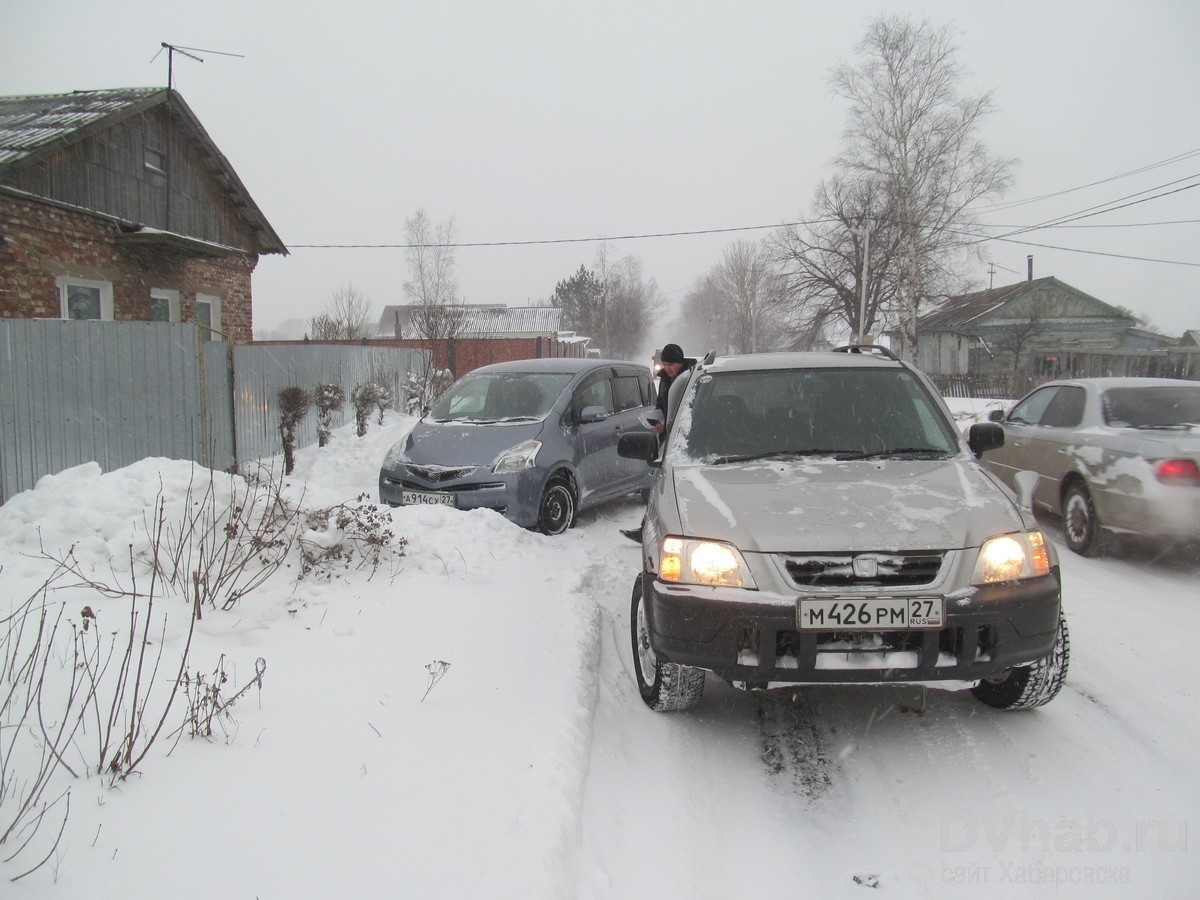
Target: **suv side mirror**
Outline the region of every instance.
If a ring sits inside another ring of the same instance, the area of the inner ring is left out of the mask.
[[[993,422],[974,424],[969,428],[967,438],[968,445],[977,459],[985,452],[1003,447],[1005,438],[1003,429]]]
[[[994,409],[989,412],[988,419],[991,422],[999,422],[1003,420],[1005,415],[1003,409]]]
[[[603,420],[607,418],[609,414],[603,405],[591,405],[583,408],[579,414],[579,422],[583,424],[595,422]]]

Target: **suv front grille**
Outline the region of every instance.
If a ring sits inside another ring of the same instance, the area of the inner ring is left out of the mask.
[[[851,588],[920,586],[934,583],[938,579],[945,553],[938,551],[919,551],[921,552],[789,554],[782,557],[787,574],[796,588]]]

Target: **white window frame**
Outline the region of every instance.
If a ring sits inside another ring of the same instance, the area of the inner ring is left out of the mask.
[[[200,326],[198,311],[199,305],[206,304],[210,307],[210,331],[201,338],[205,340],[220,341],[224,336],[221,329],[221,302],[219,296],[200,293],[196,293],[195,304],[197,308],[195,317],[196,325]]]
[[[112,284],[108,282],[65,276],[59,276],[56,281],[60,306],[60,318],[70,320],[68,304],[68,293],[71,286],[98,288],[100,292],[100,321],[112,321],[114,317],[113,294]],[[74,321],[97,321],[88,319]]]
[[[177,323],[181,322],[180,302],[180,293],[178,290],[158,288],[151,288],[150,295],[151,299],[164,299],[168,301],[169,311],[169,317],[168,321],[171,323]]]

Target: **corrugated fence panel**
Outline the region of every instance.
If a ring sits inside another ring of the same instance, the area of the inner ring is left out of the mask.
[[[313,393],[319,383],[336,383],[342,387],[347,399],[346,406],[332,417],[332,427],[339,427],[355,419],[350,397],[355,387],[371,382],[382,384],[392,391],[392,408],[403,409],[406,396],[404,386],[409,372],[423,369],[428,352],[405,348],[314,344],[305,346],[240,345],[233,347],[236,447],[239,462],[280,455],[282,451],[279,423],[278,393],[284,387],[297,386]],[[296,436],[297,448],[316,443],[316,414],[314,409],[299,423]]]
[[[226,440],[205,450],[203,437],[208,425],[202,421],[199,354],[195,327],[187,324],[0,319],[0,501],[34,486],[39,478],[93,460],[108,472],[150,456],[189,459],[220,469],[233,463],[232,440],[226,423]],[[208,405],[228,424],[232,419],[228,388]],[[203,348],[228,358],[228,347]]]
[[[427,352],[393,347],[323,346],[233,346],[219,342],[198,342],[195,326],[189,324],[0,319],[0,502],[35,486],[39,478],[94,460],[107,472],[148,457],[188,459],[219,471],[245,461],[279,455],[283,451],[278,432],[278,392],[291,384],[313,391],[319,383],[339,383],[347,395],[347,406],[332,419],[334,428],[354,419],[349,397],[355,386],[375,381],[392,389],[393,408],[404,409],[404,385],[410,371],[422,369]],[[315,410],[302,421],[297,436],[298,448],[317,443]]]

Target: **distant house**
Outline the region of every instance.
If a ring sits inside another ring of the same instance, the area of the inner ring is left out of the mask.
[[[448,308],[452,313],[453,324],[442,328],[437,340],[426,339],[422,319],[431,312],[421,305],[390,305],[385,307],[378,323],[374,343],[387,343],[399,346],[431,350],[435,367],[449,369],[457,377],[482,365],[513,360],[553,357],[583,357],[588,355],[588,338],[578,336],[573,332],[559,330],[562,310],[558,307],[538,306],[512,307],[497,305],[462,305],[436,308],[432,312],[436,318],[439,313],[444,321]]]
[[[0,317],[195,322],[213,339],[252,340],[251,276],[261,255],[288,251],[229,164],[179,94],[166,88],[78,91],[62,95],[0,97]]]
[[[466,338],[517,338],[556,337],[560,334],[561,308],[545,306],[512,307],[500,305],[461,304],[434,309],[453,311],[457,314],[453,329],[455,335]],[[425,337],[420,323],[427,307],[414,304],[385,306],[376,330],[377,336],[410,339]]]
[[[1126,312],[1089,295],[1050,276],[950,298],[936,310],[918,319],[916,365],[932,376],[1017,376],[1028,382],[1072,374],[1096,374],[1081,370],[1082,362],[1098,354],[1125,352],[1148,353],[1175,347],[1180,341],[1140,327],[1138,321]],[[892,348],[905,353],[903,335],[891,332]]]

